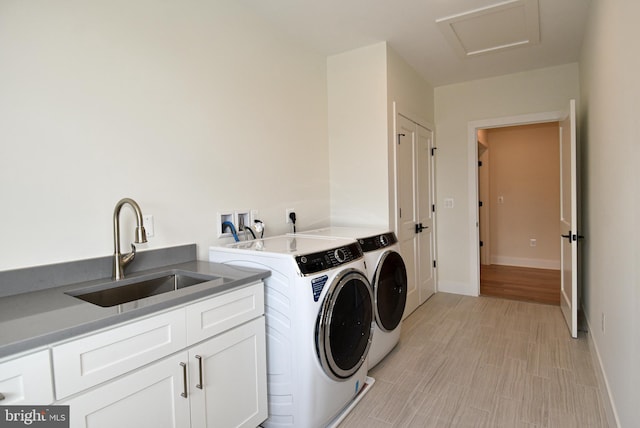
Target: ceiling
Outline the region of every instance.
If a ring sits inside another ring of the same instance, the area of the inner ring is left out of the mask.
[[[256,13],[307,47],[327,56],[385,41],[434,87],[442,85],[574,62],[578,62],[590,0],[321,0],[240,0]]]

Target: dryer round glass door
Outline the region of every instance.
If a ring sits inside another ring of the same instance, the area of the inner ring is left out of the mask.
[[[386,251],[381,257],[379,262],[373,279],[375,306],[375,316],[376,322],[380,329],[384,331],[391,331],[398,327],[402,319],[406,303],[407,293],[407,278],[406,267],[400,254],[395,251]]]
[[[316,324],[316,350],[325,373],[334,379],[339,380],[348,378],[358,371],[365,360],[372,340],[374,315],[371,288],[368,280],[360,271],[349,269],[338,274],[331,284],[325,297]]]

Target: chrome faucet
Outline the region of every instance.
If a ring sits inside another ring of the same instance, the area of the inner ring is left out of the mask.
[[[125,204],[129,204],[134,209],[136,216],[135,243],[146,243],[147,239],[145,230],[143,224],[142,212],[138,204],[133,199],[127,198],[123,198],[116,204],[113,215],[114,233],[114,252],[113,277],[116,281],[124,278],[124,268],[135,259],[136,247],[131,243],[132,252],[124,254],[121,254],[120,249],[120,239],[119,216],[121,209]]]

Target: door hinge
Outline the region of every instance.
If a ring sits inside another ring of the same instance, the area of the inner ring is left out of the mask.
[[[483,206],[483,202],[481,201],[479,201],[479,207],[482,207]]]
[[[482,247],[483,247],[484,244],[483,241],[480,241],[480,242],[479,246]]]
[[[436,207],[435,204],[432,204],[432,212],[435,212],[436,211]]]
[[[399,218],[403,217],[402,216],[402,212],[400,207],[399,209]]]
[[[433,268],[436,268],[437,266],[436,260],[433,260]]]
[[[482,167],[482,161],[478,161],[478,167]]]
[[[432,147],[431,150],[431,156],[434,156],[435,154],[435,150],[437,150],[437,147]]]

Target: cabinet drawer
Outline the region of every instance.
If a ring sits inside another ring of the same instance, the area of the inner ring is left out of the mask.
[[[264,314],[264,294],[263,283],[259,282],[239,290],[210,299],[202,301],[187,307],[187,341],[189,345],[199,342]]]
[[[52,354],[56,396],[58,400],[142,366],[181,349],[186,346],[186,331],[184,309],[179,309],[81,338],[52,348]]]
[[[44,350],[35,353],[0,363],[0,393],[5,398],[0,401],[0,405],[21,405],[25,404],[42,405],[46,405],[53,402],[53,391],[50,362],[48,350]]]

